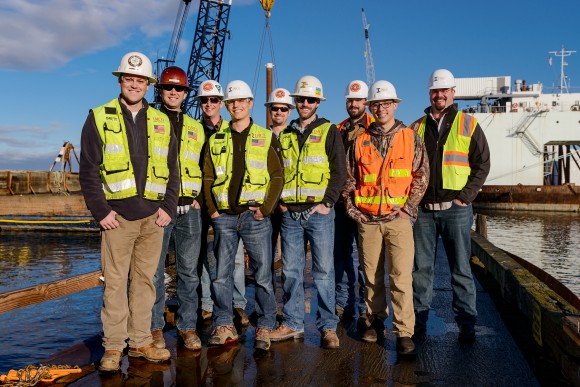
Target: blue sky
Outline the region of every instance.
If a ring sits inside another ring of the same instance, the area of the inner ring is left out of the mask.
[[[549,51],[564,48],[579,51],[567,58],[566,72],[573,88],[580,85],[580,30],[575,20],[580,13],[580,1],[531,1],[525,2],[476,2],[449,0],[445,2],[368,0],[277,0],[272,10],[270,21],[274,56],[266,43],[261,64],[257,60],[265,23],[264,12],[257,0],[233,0],[229,24],[231,38],[226,41],[220,82],[224,85],[235,79],[241,79],[252,85],[257,83],[253,116],[258,125],[265,125],[265,62],[274,61],[276,86],[292,90],[296,81],[303,75],[315,75],[322,81],[326,100],[320,104],[319,115],[335,123],[345,118],[344,90],[350,80],[366,78],[361,8],[365,7],[375,67],[375,79],[387,79],[394,84],[401,102],[395,116],[408,124],[421,115],[428,102],[426,79],[434,69],[442,67],[451,70],[458,77],[499,76],[510,75],[513,79],[525,79],[529,83],[542,82],[546,88],[559,83],[559,58],[554,57],[552,66],[548,65]],[[49,169],[64,140],[72,142],[80,156],[80,133],[89,109],[100,105],[119,95],[119,88],[111,72],[117,69],[121,57],[128,51],[142,51],[153,61],[167,52],[180,0],[117,0],[113,2],[89,0],[3,0],[0,9],[0,82],[3,91],[0,95],[0,170]],[[187,68],[199,2],[193,1],[175,64]],[[152,99],[153,93],[151,88],[146,98]],[[221,113],[229,119],[226,109]],[[259,79],[254,78],[259,67]]]

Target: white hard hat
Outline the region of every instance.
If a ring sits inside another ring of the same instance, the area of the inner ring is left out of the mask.
[[[366,99],[368,95],[368,87],[366,83],[360,80],[352,80],[348,85],[345,92],[345,99]]]
[[[156,83],[156,79],[152,72],[152,66],[151,62],[147,56],[139,52],[131,52],[124,55],[120,63],[117,71],[113,71],[112,74],[118,77],[119,75],[123,74],[127,74],[138,75],[147,77],[150,83]]]
[[[455,80],[453,74],[449,71],[445,69],[438,69],[433,72],[429,78],[428,83],[428,87],[430,90],[435,89],[446,89],[455,87]]]
[[[217,81],[211,80],[206,80],[201,83],[198,89],[197,94],[195,98],[198,99],[202,97],[207,97],[216,96],[223,100],[224,95],[222,87]]]
[[[283,104],[287,104],[290,109],[294,109],[295,107],[292,102],[293,102],[290,93],[287,89],[281,88],[277,88],[272,91],[269,97],[269,101],[264,104],[267,107],[272,104],[278,103]]]
[[[307,75],[300,78],[296,84],[295,88],[294,93],[291,94],[291,97],[312,97],[317,98],[321,100],[326,100],[323,95],[323,90],[322,85],[318,78],[311,76]]]
[[[247,98],[252,99],[254,98],[253,94],[248,84],[241,80],[235,80],[228,83],[225,90],[225,96],[224,101]]]
[[[396,88],[389,82],[385,80],[381,80],[374,82],[369,91],[367,99],[367,104],[374,101],[385,100],[392,100],[396,102],[400,102],[402,100],[397,97]]]

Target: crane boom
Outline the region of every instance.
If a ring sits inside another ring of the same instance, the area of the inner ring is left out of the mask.
[[[164,69],[175,62],[175,60],[183,31],[186,23],[190,5],[192,0],[181,0],[179,6],[173,31],[171,39],[166,58],[158,58],[156,62],[156,73],[157,77],[160,77]],[[157,88],[154,88],[154,99],[152,104],[155,108],[159,108],[161,105],[161,97]]]
[[[367,82],[370,87],[374,82],[375,78],[374,67],[374,62],[371,47],[369,35],[369,29],[370,25],[367,22],[364,8],[362,8],[362,18],[363,26],[365,34],[365,48],[364,55],[366,62],[366,70]]]
[[[207,79],[219,81],[220,76],[225,39],[229,32],[227,28],[232,0],[201,0],[197,20],[196,28],[187,73],[189,84],[193,89],[187,96],[184,102],[184,110],[191,116],[195,118],[200,118],[200,107],[198,101],[195,97],[200,84]]]

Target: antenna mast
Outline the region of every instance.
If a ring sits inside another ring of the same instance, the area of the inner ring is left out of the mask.
[[[576,51],[569,50],[565,50],[563,46],[560,51],[550,51],[549,53],[559,57],[561,57],[561,62],[560,85],[560,93],[564,93],[564,89],[565,89],[567,94],[569,91],[568,87],[567,78],[565,75],[564,70],[564,66],[568,66],[568,63],[564,61],[564,57],[570,56],[574,53],[576,53]]]
[[[374,68],[374,64],[371,47],[369,35],[369,29],[370,25],[367,22],[364,8],[362,8],[362,20],[363,26],[365,33],[365,48],[364,55],[366,62],[366,70],[367,82],[369,87],[374,83],[375,77]]]

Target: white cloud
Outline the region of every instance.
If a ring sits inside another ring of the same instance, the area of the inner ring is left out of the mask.
[[[91,0],[4,0],[0,7],[0,68],[5,69],[30,70],[48,70],[59,67],[78,56],[101,49],[119,45],[137,29],[147,37],[154,37],[172,31],[179,4],[178,1],[134,0],[97,1]],[[188,14],[192,15],[198,12],[196,8]],[[193,4],[189,7],[197,7]]]

